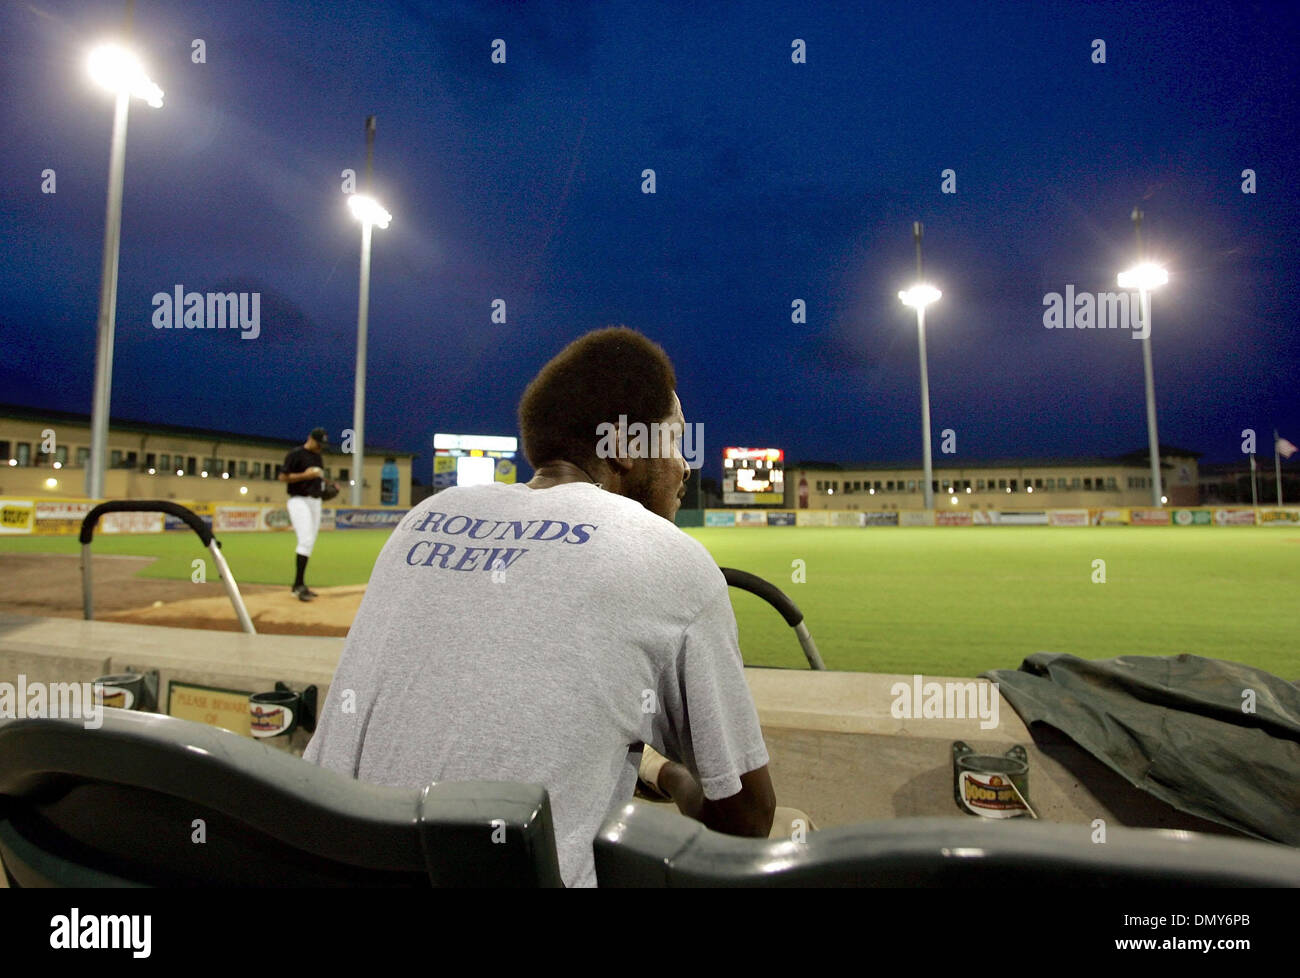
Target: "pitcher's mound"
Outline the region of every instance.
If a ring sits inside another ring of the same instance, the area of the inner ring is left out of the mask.
[[[359,608],[366,585],[313,587],[319,597],[309,602],[300,601],[288,587],[243,596],[245,605],[257,631],[266,634],[345,636]],[[241,631],[232,603],[227,597],[209,597],[175,601],[98,616],[105,620],[151,625],[233,631]]]

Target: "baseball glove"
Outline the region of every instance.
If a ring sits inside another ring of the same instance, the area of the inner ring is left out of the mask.
[[[333,499],[339,495],[340,489],[336,483],[328,481],[323,481],[321,500],[328,501]]]

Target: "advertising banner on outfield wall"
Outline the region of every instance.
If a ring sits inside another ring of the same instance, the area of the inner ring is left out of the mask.
[[[260,529],[275,531],[289,530],[292,524],[287,508],[283,506],[266,506],[261,509],[259,525]],[[322,511],[322,526],[325,521],[325,515]]]
[[[1177,509],[1172,511],[1171,518],[1172,523],[1178,526],[1211,525],[1212,519],[1210,511],[1201,509]]]
[[[937,510],[934,515],[934,526],[969,526],[973,524],[973,516],[971,511],[949,511]]]
[[[797,513],[797,526],[819,526],[824,527],[830,525],[829,511],[825,510],[799,510]]]
[[[864,526],[899,526],[899,516],[898,511],[868,511],[863,514],[864,522]]]
[[[1047,511],[1001,511],[998,518],[998,522],[1003,525],[1047,525],[1049,521]]]
[[[34,503],[30,500],[2,500],[0,504],[0,534],[27,534],[31,533],[34,521]]]
[[[110,534],[133,534],[162,533],[164,522],[162,512],[110,512],[101,514],[98,523],[98,532]]]
[[[1093,525],[1112,526],[1129,525],[1129,510],[1125,508],[1090,509],[1090,518]]]
[[[999,512],[992,510],[971,510],[972,525],[992,525],[998,523],[999,519]]]
[[[735,523],[735,512],[727,510],[706,510],[704,525],[707,527],[734,527]]]
[[[1049,511],[1049,525],[1056,526],[1088,526],[1090,522],[1090,515],[1088,509],[1060,509]]]
[[[769,511],[766,513],[767,525],[772,526],[792,526],[796,525],[796,514],[792,511]]]
[[[213,521],[214,504],[212,502],[178,501],[181,505],[192,511],[206,524],[211,528]],[[164,531],[180,531],[193,532],[188,524],[184,521],[170,514],[164,514]]]
[[[213,531],[217,533],[255,531],[261,529],[261,507],[255,506],[238,506],[216,505],[213,520]]]
[[[736,526],[767,526],[767,521],[766,514],[764,511],[740,510],[735,513],[736,518],[735,523]]]
[[[38,535],[75,535],[79,533],[82,522],[94,504],[90,502],[72,502],[45,500],[36,500],[35,505],[35,516],[32,532]]]
[[[831,511],[831,525],[841,527],[860,527],[864,525],[863,513],[852,511]]]
[[[1131,508],[1130,513],[1130,524],[1136,526],[1170,525],[1170,511],[1161,509],[1147,509]]]
[[[1219,508],[1214,511],[1214,522],[1219,525],[1256,525],[1256,513],[1254,509],[1230,508]]]
[[[1293,526],[1300,523],[1300,509],[1265,509],[1260,511],[1260,525],[1271,526]]]
[[[409,510],[376,510],[354,509],[337,509],[334,518],[334,526],[338,529],[391,529],[397,526]]]
[[[930,526],[934,525],[933,512],[924,510],[899,510],[899,526]]]

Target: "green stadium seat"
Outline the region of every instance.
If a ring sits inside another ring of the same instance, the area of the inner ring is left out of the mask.
[[[598,884],[602,887],[950,887],[981,888],[1005,886],[1133,887],[1300,887],[1300,851],[1282,845],[1175,831],[1108,826],[1104,844],[1094,843],[1091,825],[1008,820],[1004,823],[968,817],[879,820],[809,832],[803,841],[746,839],[710,831],[699,823],[653,806],[628,805],[605,820],[594,844]]]
[[[0,852],[11,886],[254,886],[561,887],[549,798],[541,786],[491,782],[434,783],[418,790],[366,785],[267,746],[216,728],[161,715],[105,709],[103,727],[89,730],[77,719],[0,719]]]

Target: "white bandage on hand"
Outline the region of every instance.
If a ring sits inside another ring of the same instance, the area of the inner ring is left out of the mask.
[[[650,745],[644,744],[638,775],[640,779],[661,794],[667,796],[668,793],[661,788],[658,783],[658,777],[663,767],[669,762],[667,758],[657,752]]]

